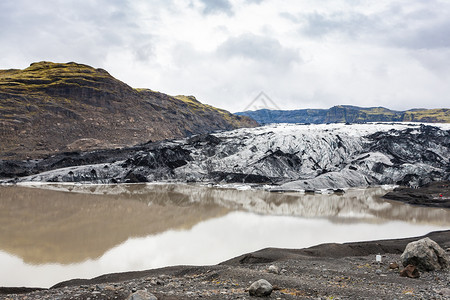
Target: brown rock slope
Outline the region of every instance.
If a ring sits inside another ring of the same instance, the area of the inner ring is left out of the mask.
[[[82,150],[123,146],[155,140],[181,137],[192,134],[204,133],[216,130],[227,130],[242,127],[254,127],[258,123],[247,117],[237,117],[226,111],[202,104],[193,97],[180,96],[174,97],[147,89],[134,89],[113,77],[107,71],[76,63],[64,63],[38,62],[23,70],[0,70],[0,158],[19,158],[36,157],[62,151]]]

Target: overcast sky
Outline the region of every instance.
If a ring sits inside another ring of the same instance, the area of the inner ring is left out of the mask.
[[[115,77],[134,87],[145,87],[172,95],[195,95],[199,101],[235,112],[245,109],[260,92],[265,92],[281,109],[326,108],[340,104],[367,106],[384,106],[389,108],[403,110],[415,107],[438,108],[450,108],[450,1],[444,0],[184,0],[0,0],[0,69],[23,68],[36,61],[68,62],[73,61],[105,69]]]

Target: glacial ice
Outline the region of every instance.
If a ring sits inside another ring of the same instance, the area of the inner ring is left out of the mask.
[[[177,140],[156,143],[129,155],[128,159],[107,163],[100,161],[96,164],[63,168],[21,178],[17,181],[88,182],[94,183],[174,181],[179,182],[210,182],[218,184],[236,183],[241,184],[255,183],[268,185],[272,190],[320,190],[370,186],[390,184],[418,185],[436,180],[450,179],[450,124],[434,124],[430,126],[414,123],[367,123],[350,125],[336,124],[304,125],[300,124],[276,124],[253,128],[246,128]]]

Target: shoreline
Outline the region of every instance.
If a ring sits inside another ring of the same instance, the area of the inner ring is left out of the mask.
[[[429,207],[445,208],[446,209],[450,208],[450,181],[440,181],[436,182],[432,182],[418,188],[404,187],[398,187],[384,195],[383,198],[385,199],[397,201],[407,204],[411,205]]]
[[[373,299],[379,292],[375,285],[388,285],[392,282],[405,288],[399,295],[404,295],[404,290],[427,293],[435,293],[439,297],[439,287],[446,288],[450,274],[449,270],[424,273],[419,280],[399,277],[398,272],[386,269],[390,262],[399,262],[399,257],[408,243],[425,237],[429,237],[450,253],[450,230],[434,232],[419,237],[361,242],[324,244],[302,249],[290,249],[268,248],[242,255],[212,266],[176,266],[142,271],[106,274],[90,279],[73,279],[59,283],[48,289],[17,287],[0,287],[0,299],[21,299],[26,296],[30,298],[50,299],[54,298],[67,299],[74,297],[78,299],[126,299],[134,292],[145,289],[161,299],[183,299],[187,298],[218,299],[232,299],[248,297],[249,282],[264,278],[280,289],[274,291],[274,295],[278,295],[286,299],[314,299],[324,296],[329,297],[334,295],[348,299],[355,299],[361,295],[368,299]],[[329,285],[330,278],[343,281],[348,289],[338,288],[334,285]],[[430,291],[425,288],[430,285],[430,278],[442,278],[442,282],[436,279],[439,284]],[[377,266],[374,259],[377,254],[383,255],[383,265]],[[281,270],[279,275],[267,271],[272,264]],[[358,284],[353,286],[347,278],[353,278]],[[375,273],[381,268],[381,274]]]

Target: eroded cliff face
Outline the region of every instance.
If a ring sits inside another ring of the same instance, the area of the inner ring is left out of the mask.
[[[10,170],[9,174],[2,174],[9,177],[29,175],[14,181],[77,182],[113,183],[164,181],[269,184],[272,190],[305,190],[332,189],[388,184],[419,185],[432,181],[450,179],[450,126],[441,124],[442,128],[421,125],[380,123],[372,124],[288,125],[284,124],[237,130],[208,135],[201,135],[186,139],[146,144],[135,147],[113,151],[102,151],[66,154],[35,162],[7,162],[2,162],[1,169]]]
[[[311,123],[315,124],[330,123],[356,123],[379,122],[414,122],[437,123],[450,123],[450,109],[443,108],[439,109],[413,109],[406,111],[397,111],[382,107],[361,107],[345,105],[340,105],[325,109],[312,109],[290,110],[272,110],[264,109],[253,111],[240,112],[235,114],[251,117],[262,124],[283,123]]]
[[[63,64],[47,62],[35,63],[23,70],[0,70],[0,134],[2,138],[0,145],[0,158],[16,159],[21,158],[34,158],[65,151],[72,151],[123,147],[145,142],[184,137],[194,134],[211,132],[215,130],[229,130],[242,127],[253,127],[259,125],[250,118],[235,116],[228,112],[199,102],[192,96],[182,96],[174,97],[147,89],[134,89],[111,76],[107,71],[76,63],[67,63]]]

